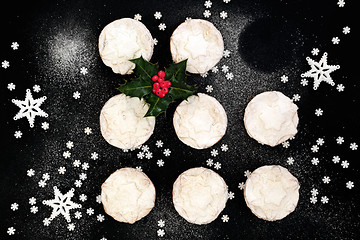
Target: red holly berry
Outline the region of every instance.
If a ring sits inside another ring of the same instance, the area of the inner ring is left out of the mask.
[[[154,94],[156,91],[160,89],[160,84],[157,82],[156,81],[153,85],[153,90]]]
[[[159,77],[158,75],[154,75],[152,78],[153,81],[158,81]]]
[[[164,93],[163,89],[159,88],[161,89],[159,89],[156,91],[156,95],[161,98],[163,98],[164,97],[166,93]]]
[[[161,70],[158,72],[158,76],[161,78],[164,78],[165,76],[165,72]]]
[[[164,78],[160,77],[158,80],[159,83],[162,84],[160,83],[164,82]]]
[[[164,81],[160,83],[160,87],[165,88],[169,88],[171,86],[171,82],[169,81]]]
[[[169,89],[164,87],[163,86],[162,90],[165,94],[168,93]]]

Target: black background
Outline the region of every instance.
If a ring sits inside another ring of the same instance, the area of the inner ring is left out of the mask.
[[[157,239],[157,220],[165,219],[165,239],[356,239],[359,227],[359,212],[358,199],[359,153],[348,148],[351,142],[359,143],[359,83],[357,72],[358,44],[355,39],[357,31],[354,1],[346,1],[345,7],[339,8],[336,1],[321,0],[285,1],[264,0],[232,1],[228,4],[213,0],[210,20],[223,34],[226,49],[231,50],[231,58],[221,60],[219,68],[225,63],[235,75],[233,80],[226,80],[223,73],[211,74],[206,78],[190,74],[188,81],[199,85],[199,92],[205,92],[205,86],[209,84],[215,88],[211,94],[220,101],[228,114],[229,124],[226,135],[215,147],[221,153],[213,159],[223,165],[218,171],[236,197],[229,201],[218,219],[207,225],[201,226],[190,224],[180,217],[173,207],[171,198],[172,184],[180,173],[192,167],[205,166],[211,150],[197,150],[189,148],[178,140],[172,126],[172,116],[177,104],[173,104],[166,114],[157,119],[155,132],[147,143],[155,157],[149,160],[136,159],[137,151],[126,153],[107,144],[100,134],[98,123],[99,112],[106,100],[117,93],[116,88],[126,77],[118,76],[102,63],[97,51],[97,39],[103,27],[113,20],[124,17],[132,17],[137,13],[142,14],[142,21],[159,42],[154,51],[152,62],[158,62],[162,68],[171,62],[169,40],[172,32],[186,17],[203,18],[204,1],[63,1],[9,2],[2,8],[1,21],[2,25],[0,60],[7,60],[11,63],[8,69],[1,68],[1,132],[3,140],[1,155],[0,190],[1,211],[0,238],[5,239],[129,239]],[[237,183],[245,181],[244,172],[268,164],[279,164],[287,168],[301,183],[299,204],[294,213],[279,222],[267,222],[256,218],[247,207]],[[94,199],[100,192],[100,185],[114,170],[127,166],[141,166],[154,183],[157,191],[156,206],[147,217],[132,225],[119,223],[107,216],[103,223],[96,221],[96,214],[106,214]],[[290,97],[296,93],[302,95],[298,105],[300,118],[299,131],[289,148],[262,146],[247,135],[242,120],[245,106],[256,94],[269,90],[278,90]],[[60,215],[46,228],[41,221],[51,215],[51,208],[43,205],[40,201],[53,198],[53,186],[57,185],[64,194],[70,189],[81,171],[71,167],[71,161],[77,158],[89,162],[91,167],[87,172],[88,179],[75,191],[74,202],[79,202],[78,196],[84,192],[88,197],[81,210],[83,216],[79,221],[71,215],[76,227],[73,232],[69,232],[64,218]],[[324,52],[328,52],[328,63],[342,67],[331,74],[336,84],[342,83],[346,89],[343,93],[323,82],[317,91],[313,91],[311,78],[307,87],[300,86],[300,74],[309,70],[306,56],[319,60]],[[34,84],[41,85],[41,91],[33,94],[34,98],[48,96],[41,108],[50,115],[46,118],[36,117],[34,128],[30,128],[26,119],[12,120],[18,109],[10,99],[24,99],[26,89],[31,89]],[[65,144],[69,139],[75,144],[70,161],[64,159],[61,154],[67,150]],[[348,170],[332,163],[331,158],[336,155],[351,163]],[[173,152],[167,159],[155,145],[157,139],[163,140],[164,146]],[[33,195],[37,200],[38,214],[30,214],[28,200]],[[310,149],[320,136],[326,141],[318,153],[312,153]],[[52,176],[45,188],[39,188],[37,183],[46,171]],[[320,193],[316,204],[310,204],[310,189],[317,187]],[[26,170],[34,168],[37,174],[32,178],[26,177]],[[218,17],[221,10],[228,11],[229,18],[223,20]],[[352,180],[356,186],[351,191],[345,187],[345,182]],[[8,236],[5,231],[12,226],[17,230],[14,236]],[[67,168],[66,175],[58,175],[57,170],[61,165]],[[20,204],[19,210],[14,212],[9,207],[14,201]],[[21,45],[16,52],[9,47],[15,40]],[[160,168],[155,164],[158,158],[165,159],[165,166]],[[51,128],[46,131],[40,128],[43,121],[49,122]],[[319,196],[329,196],[329,204],[321,204]],[[88,158],[95,150],[101,157],[95,161]],[[345,140],[344,145],[337,145],[335,139],[342,135]],[[90,207],[95,208],[95,215],[89,217],[85,210]],[[343,26],[349,26],[352,32],[346,36],[342,33]],[[289,82],[284,84],[279,81],[282,75],[289,75]],[[224,213],[230,217],[229,223],[223,223],[220,218]],[[163,17],[157,21],[152,14],[161,10]],[[315,46],[321,50],[318,56],[312,56],[311,51]],[[13,136],[16,129],[23,132],[22,138],[17,139]],[[323,116],[317,117],[314,113],[318,107],[324,110]],[[319,167],[310,164],[313,157],[319,157]],[[86,76],[79,73],[80,67],[87,67],[89,72]],[[227,144],[230,150],[226,153],[220,151],[221,144]],[[162,21],[168,26],[164,32],[157,29]],[[330,40],[337,35],[341,43],[335,46]],[[82,94],[78,101],[71,96],[75,90]],[[331,182],[327,185],[320,181],[325,176],[330,176]],[[90,126],[94,133],[88,136],[82,130]],[[285,162],[290,155],[296,160],[292,166]],[[12,81],[17,88],[10,92],[6,87]]]

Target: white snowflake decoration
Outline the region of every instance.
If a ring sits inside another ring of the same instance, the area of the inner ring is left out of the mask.
[[[53,210],[49,218],[46,219],[50,221],[50,222],[56,217],[60,214],[63,215],[67,222],[71,222],[70,214],[70,210],[78,208],[81,208],[81,204],[78,204],[71,201],[72,196],[73,198],[74,192],[75,191],[73,188],[69,190],[66,194],[62,194],[56,186],[54,186],[54,199],[49,200],[45,200],[44,199],[43,204],[49,206],[53,208]]]
[[[40,109],[41,104],[45,101],[47,97],[45,96],[42,97],[37,99],[33,99],[30,89],[26,89],[26,95],[25,99],[21,101],[22,100],[12,99],[13,103],[20,108],[19,112],[15,115],[13,119],[16,120],[26,117],[28,120],[31,128],[34,127],[35,117],[38,116],[44,117],[48,117],[47,113]]]
[[[330,75],[332,72],[340,68],[340,66],[338,65],[328,65],[327,62],[327,53],[325,52],[318,63],[309,57],[306,58],[307,61],[311,68],[310,70],[302,74],[301,73],[301,77],[309,77],[314,78],[314,85],[313,89],[316,90],[319,86],[322,81],[326,82],[333,86],[336,84],[334,82]]]

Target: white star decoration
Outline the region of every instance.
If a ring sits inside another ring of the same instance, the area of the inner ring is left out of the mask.
[[[322,81],[326,82],[333,86],[335,85],[335,84],[332,78],[331,79],[330,73],[340,68],[340,66],[338,65],[328,65],[327,62],[327,53],[325,52],[321,58],[319,62],[317,62],[308,57],[306,59],[311,68],[310,70],[302,74],[301,73],[301,77],[309,77],[314,78],[314,85],[313,89],[316,90],[319,86]]]
[[[54,199],[48,200],[44,200],[42,203],[53,208],[53,210],[50,216],[51,217],[46,219],[50,222],[56,217],[60,214],[63,215],[67,222],[71,222],[70,213],[69,211],[72,209],[81,208],[81,204],[78,204],[71,201],[72,196],[73,198],[74,192],[75,191],[73,188],[69,190],[66,194],[62,194],[56,186],[54,186]]]
[[[31,128],[34,127],[34,123],[35,119],[36,116],[47,117],[49,117],[47,113],[40,109],[41,104],[46,100],[46,96],[37,99],[33,99],[30,89],[26,89],[26,96],[24,100],[23,101],[15,99],[11,99],[13,103],[20,108],[19,112],[15,115],[13,119],[17,120],[21,118],[26,117],[28,120]]]

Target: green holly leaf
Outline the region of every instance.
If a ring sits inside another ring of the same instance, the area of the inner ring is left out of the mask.
[[[166,112],[166,110],[171,102],[174,102],[168,94],[165,95],[165,97],[161,98],[154,94],[149,94],[144,97],[145,100],[150,106],[147,112],[144,117],[153,116],[157,117],[160,114],[164,112]]]
[[[129,60],[134,63],[135,63],[136,66],[135,66],[134,70],[133,70],[136,76],[141,78],[151,80],[152,76],[157,75],[158,71],[158,67],[157,64],[153,64],[147,61],[141,56],[141,57],[135,59]]]
[[[148,94],[152,92],[152,87],[153,87],[152,83],[153,82],[146,79],[141,78],[137,78],[130,81],[125,81],[125,83],[119,86],[121,87],[117,88],[118,90],[128,96],[133,97],[137,97],[141,98]]]
[[[166,74],[165,79],[170,81],[173,76],[177,79],[185,79],[186,75],[186,69],[187,59],[178,63],[174,63],[172,64],[167,68],[165,68],[165,72]]]
[[[194,85],[189,85],[183,80],[175,78],[175,74],[171,79],[171,86],[169,89],[168,95],[174,100],[184,100],[188,98],[190,96],[195,94],[197,89],[198,88]]]

